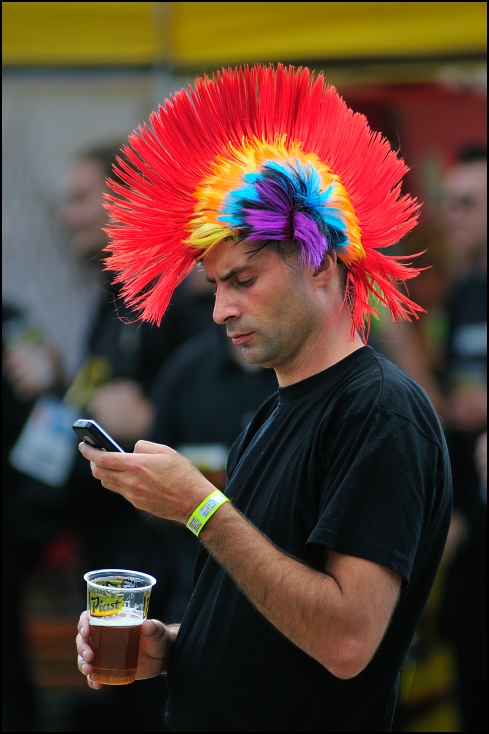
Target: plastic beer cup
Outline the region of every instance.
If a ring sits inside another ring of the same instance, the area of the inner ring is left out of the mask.
[[[135,679],[138,659],[141,625],[147,615],[151,590],[156,581],[154,577],[144,573],[122,569],[103,569],[85,573],[84,578],[87,583],[87,607],[90,625],[90,644],[94,652],[92,680],[107,685],[122,685],[132,683]]]

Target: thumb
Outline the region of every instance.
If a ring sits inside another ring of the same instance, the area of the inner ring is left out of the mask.
[[[166,634],[166,627],[161,621],[153,619],[148,619],[143,621],[141,625],[141,633],[144,637],[151,638],[155,642],[159,642],[165,638]]]
[[[161,444],[145,440],[139,440],[134,447],[134,453],[138,453],[155,454],[159,453],[168,454],[173,453],[173,449]]]

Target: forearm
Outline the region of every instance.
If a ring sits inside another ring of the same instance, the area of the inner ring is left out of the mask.
[[[358,657],[355,648],[355,619],[338,583],[332,576],[314,570],[279,550],[230,505],[226,503],[202,529],[200,538],[208,550],[257,609],[292,642],[339,677],[350,677],[348,659]]]

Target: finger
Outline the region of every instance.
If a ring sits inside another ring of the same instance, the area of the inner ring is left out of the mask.
[[[95,681],[94,682],[89,674],[87,677],[87,682],[89,686],[90,687],[95,690],[100,690],[103,686],[99,683]]]
[[[92,674],[93,672],[93,666],[85,661],[82,656],[79,655],[77,658],[77,662],[78,668],[83,675],[87,676]]]
[[[78,631],[81,635],[83,639],[87,639],[90,635],[89,624],[88,614],[86,610],[81,613],[77,627]]]
[[[113,461],[110,461],[117,455],[120,457],[125,455],[117,452],[108,452],[96,448],[86,441],[81,441],[78,445],[79,450],[86,459],[102,466],[108,465],[108,468],[112,468]]]
[[[139,440],[135,445],[134,449],[134,453],[139,453],[156,454],[160,453],[167,454],[174,453],[173,449],[161,444],[148,441],[144,440]]]
[[[93,659],[94,653],[92,649],[83,639],[79,633],[76,639],[76,647],[78,655],[86,662],[90,663]]]
[[[78,444],[78,448],[81,454],[92,464],[112,472],[121,472],[127,470],[127,464],[125,464],[129,455],[125,453],[106,451],[100,450],[95,448],[85,441],[83,441]]]
[[[79,450],[82,455],[87,459],[96,463],[97,458],[99,458],[99,455],[105,453],[92,446],[86,441],[81,441],[78,445]]]

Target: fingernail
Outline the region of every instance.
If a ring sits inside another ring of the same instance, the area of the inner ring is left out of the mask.
[[[93,471],[93,470],[95,467],[95,463],[91,461],[90,463],[90,467],[92,471]]]

